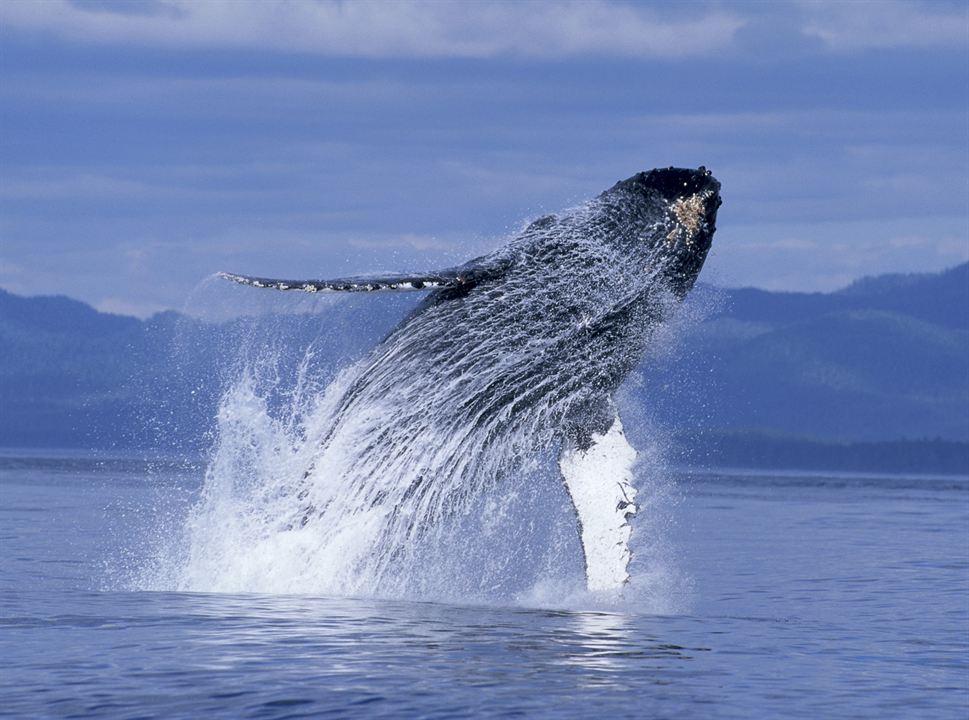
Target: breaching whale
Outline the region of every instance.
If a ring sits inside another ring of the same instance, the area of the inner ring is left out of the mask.
[[[627,440],[612,396],[641,359],[656,328],[693,286],[711,246],[721,187],[708,170],[669,168],[637,173],[576,208],[536,219],[504,247],[457,267],[424,273],[372,275],[324,280],[282,280],[221,273],[224,278],[253,287],[312,292],[429,291],[418,307],[360,362],[338,400],[331,421],[318,442],[318,457],[299,480],[300,515],[293,527],[320,521],[337,528],[342,521],[372,528],[373,549],[389,536],[397,539],[395,548],[370,551],[357,559],[378,577],[400,555],[402,544],[420,538],[427,525],[464,506],[482,487],[509,479],[527,458],[556,446],[559,468],[577,517],[589,590],[618,590],[628,581],[630,519],[637,510],[632,470],[637,454]],[[326,454],[351,458],[341,479],[323,469]],[[330,488],[341,483],[339,502]]]

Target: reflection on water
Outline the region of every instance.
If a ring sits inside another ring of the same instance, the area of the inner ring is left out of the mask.
[[[251,698],[250,710],[301,703],[318,713],[368,701],[416,711],[502,707],[506,713],[540,714],[556,706],[564,716],[583,717],[592,707],[612,708],[621,715],[630,693],[648,686],[669,686],[665,697],[679,697],[691,683],[682,684],[691,659],[701,648],[688,649],[650,632],[651,625],[661,629],[669,619],[613,613],[559,611],[303,597],[153,593],[83,593],[70,613],[64,613],[57,599],[46,595],[6,596],[1,604],[4,631],[10,639],[42,635],[67,642],[56,660],[10,649],[15,666],[7,685],[43,692],[47,709],[67,707],[69,699],[108,695],[129,696],[126,688],[146,682],[174,708],[217,708],[229,698]],[[50,673],[71,678],[68,686],[49,687]],[[111,672],[90,657],[110,658]],[[667,637],[684,631],[683,627],[670,626]],[[92,707],[83,703],[71,707],[83,713]],[[186,688],[195,692],[192,706]]]
[[[191,616],[213,623],[208,632],[192,633],[187,649],[192,658],[212,660],[206,668],[238,671],[263,663],[271,664],[283,648],[288,659],[297,662],[304,677],[314,677],[332,688],[373,675],[374,684],[387,689],[420,667],[419,677],[409,677],[417,687],[444,682],[468,688],[500,688],[503,694],[541,684],[548,697],[564,694],[626,691],[649,684],[669,685],[677,668],[708,648],[687,648],[649,631],[651,625],[661,626],[668,620],[613,612],[582,612],[444,605],[384,601],[283,597],[184,595],[177,601],[192,606]],[[404,675],[388,676],[380,670],[389,668]]]
[[[581,671],[579,677],[582,687],[622,689],[630,686],[629,678],[623,676],[633,668],[640,672],[651,669],[658,669],[675,661],[691,659],[690,650],[658,639],[642,632],[642,628],[633,627],[630,616],[616,613],[570,613],[565,615],[567,621],[563,629],[561,643],[561,660],[563,664]],[[648,676],[637,678],[636,684],[649,680]],[[653,682],[663,683],[662,677],[654,677]]]
[[[561,645],[561,663],[582,671],[579,677],[582,687],[623,687],[621,674],[629,659],[642,657],[642,650],[632,646],[628,619],[622,615],[603,613],[589,613],[585,614],[567,615]]]

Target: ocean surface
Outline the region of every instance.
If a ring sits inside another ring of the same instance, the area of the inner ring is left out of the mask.
[[[541,601],[492,605],[260,594],[209,594],[135,590],[132,583],[157,531],[194,501],[201,487],[202,467],[163,460],[7,450],[0,460],[0,717],[217,717],[250,718],[336,717],[813,718],[966,718],[969,713],[969,479],[957,478],[737,472],[677,473],[675,501],[662,540],[677,580],[665,613],[650,611],[657,603],[599,602],[544,596]]]

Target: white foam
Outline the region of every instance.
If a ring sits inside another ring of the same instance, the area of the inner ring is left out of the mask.
[[[587,451],[569,450],[558,465],[557,452],[566,420],[595,398],[593,387],[607,387],[632,366],[652,339],[655,318],[664,314],[652,274],[601,239],[594,204],[575,211],[574,222],[582,226],[569,241],[570,260],[582,273],[550,275],[542,253],[522,256],[515,276],[454,303],[432,303],[410,318],[405,332],[397,332],[324,388],[315,385],[309,362],[301,363],[294,378],[282,377],[278,368],[249,368],[222,399],[216,437],[201,496],[176,537],[165,543],[138,586],[199,591],[371,595],[471,601],[544,597],[542,588],[554,588],[559,598],[617,595],[641,556],[652,561],[641,576],[660,577],[665,558],[639,549],[656,547],[655,533],[638,535],[644,518],[641,509],[632,533],[635,451],[626,440],[619,418]],[[629,322],[614,333],[615,308],[632,308]],[[635,478],[647,508],[651,499],[642,478]],[[638,313],[645,297],[654,306]],[[534,232],[559,232],[558,224]],[[582,538],[575,531],[577,512]]]

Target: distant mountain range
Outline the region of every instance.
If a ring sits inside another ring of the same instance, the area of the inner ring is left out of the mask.
[[[890,275],[863,279],[840,291],[826,294],[776,293],[753,289],[725,290],[721,311],[684,332],[679,352],[647,374],[669,387],[688,388],[702,425],[722,431],[797,436],[840,441],[872,441],[931,438],[969,441],[969,263],[936,274]],[[665,405],[661,416],[675,425],[683,422],[676,408]],[[654,395],[662,404],[663,392]],[[673,393],[673,402],[684,403]]]
[[[778,293],[752,289],[720,290],[699,287],[664,344],[666,351],[648,359],[626,395],[676,438],[682,462],[764,466],[789,465],[969,472],[969,262],[940,273],[872,276],[834,293]],[[319,373],[326,375],[362,353],[392,327],[414,303],[414,295],[352,298],[319,315],[283,315],[210,324],[168,311],[146,320],[100,313],[85,304],[63,297],[22,298],[0,290],[0,445],[43,447],[206,447],[220,391],[240,363],[273,347],[304,346],[317,339]]]

